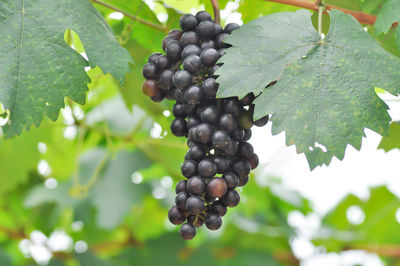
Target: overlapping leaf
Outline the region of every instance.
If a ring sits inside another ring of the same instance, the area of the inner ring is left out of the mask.
[[[60,0],[18,1],[8,0],[0,6],[0,37],[2,41],[0,45],[0,101],[10,113],[9,123],[3,127],[6,138],[21,133],[24,128],[28,130],[34,123],[37,127],[41,122],[44,115],[56,120],[60,108],[64,106],[64,97],[68,96],[77,102],[83,104],[85,100],[86,85],[89,80],[84,70],[87,65],[93,67],[100,66],[105,73],[110,73],[122,82],[126,73],[130,70],[128,63],[132,60],[127,51],[119,45],[109,27],[101,16],[88,1],[72,0]],[[64,33],[66,29],[71,29],[79,35],[89,59],[89,63],[82,57],[71,49],[64,41]]]
[[[225,64],[219,69],[220,81],[219,97],[242,96],[249,92],[262,93],[256,100],[255,115],[256,119],[268,114],[272,114],[272,133],[277,134],[285,130],[287,146],[295,144],[298,153],[305,153],[311,169],[323,164],[329,164],[333,156],[342,159],[347,145],[350,144],[359,150],[365,127],[382,134],[387,134],[390,118],[387,112],[388,106],[374,93],[374,87],[378,86],[395,95],[400,94],[400,61],[377,44],[354,18],[334,9],[331,13],[331,28],[325,39],[321,40],[312,26],[307,12],[301,11],[294,13],[280,13],[255,20],[232,34],[228,40],[233,46],[221,60]],[[263,89],[272,80],[279,80],[276,85]],[[298,33],[298,27],[302,33]]]
[[[378,147],[380,149],[382,149],[387,152],[393,149],[400,149],[400,122],[392,122],[389,129],[389,133],[387,136],[383,137]]]

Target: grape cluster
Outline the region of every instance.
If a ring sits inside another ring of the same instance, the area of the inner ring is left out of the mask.
[[[172,29],[163,40],[162,45],[165,54],[155,53],[148,58],[148,62],[143,69],[143,74],[146,79],[142,88],[144,93],[157,103],[165,98],[176,101],[173,107],[172,112],[175,118],[171,124],[171,130],[174,135],[180,137],[186,137],[189,149],[181,167],[182,175],[188,179],[180,181],[175,188],[177,194],[175,200],[176,205],[169,210],[168,217],[172,224],[181,225],[179,234],[186,240],[192,239],[196,234],[196,228],[205,224],[209,230],[218,230],[222,224],[222,217],[227,213],[227,207],[234,207],[240,202],[240,194],[234,189],[245,185],[248,181],[250,171],[258,166],[259,160],[253,149],[252,145],[247,142],[251,136],[250,128],[254,125],[263,127],[268,121],[268,116],[256,121],[252,120],[254,107],[252,103],[255,97],[252,92],[240,100],[236,97],[217,99],[216,95],[218,88],[215,72],[221,65],[216,63],[229,46],[224,41],[225,37],[240,26],[234,23],[227,24],[225,29],[213,21],[209,13],[200,10],[196,15],[186,14],[181,17],[179,23],[182,30]]]

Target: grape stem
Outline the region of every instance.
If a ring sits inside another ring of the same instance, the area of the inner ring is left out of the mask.
[[[210,0],[213,7],[214,13],[214,19],[217,24],[220,24],[220,9],[219,5],[218,0]]]
[[[159,25],[143,19],[129,13],[119,8],[104,2],[100,0],[90,0],[94,3],[101,5],[117,12],[119,12],[123,14],[127,17],[131,18],[131,19],[140,23],[144,25],[146,25],[162,31],[167,32],[168,30],[168,28],[162,25]]]
[[[365,24],[372,25],[374,24],[376,20],[376,16],[366,13],[358,11],[354,11],[335,6],[327,4],[326,3],[324,13],[332,9],[336,9],[348,14],[349,14],[356,18],[360,23]],[[290,5],[317,11],[319,10],[319,6],[314,3],[316,2],[311,2],[307,0],[263,0],[266,1],[273,2]]]
[[[323,5],[321,0],[317,0],[316,4],[318,5],[318,33],[322,40],[322,29],[323,17],[323,13],[325,8],[324,5]]]

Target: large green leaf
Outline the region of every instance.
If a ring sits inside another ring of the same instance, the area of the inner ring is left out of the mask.
[[[354,18],[334,9],[331,13],[331,27],[325,39],[321,40],[311,25],[308,14],[304,11],[293,13],[282,13],[259,19],[234,32],[228,40],[234,47],[220,60],[226,64],[219,69],[220,81],[219,97],[223,97],[237,95],[241,97],[249,92],[262,93],[255,101],[255,120],[267,114],[272,114],[272,133],[277,134],[285,130],[287,146],[295,144],[298,153],[305,153],[311,169],[323,164],[329,164],[333,156],[343,160],[345,150],[348,143],[360,150],[365,127],[382,134],[387,134],[390,118],[387,112],[388,106],[374,93],[374,87],[378,86],[395,95],[400,94],[400,61],[377,44]],[[263,89],[269,82],[279,79],[276,85]],[[297,26],[305,33],[296,33]],[[282,31],[289,37],[281,38]],[[287,21],[292,23],[281,23]]]
[[[382,149],[386,151],[387,152],[393,149],[400,149],[400,122],[392,122],[389,129],[389,133],[388,135],[383,137],[378,147],[380,149]]]
[[[388,0],[382,7],[377,17],[376,23],[374,25],[378,35],[380,33],[385,33],[389,31],[389,30],[395,22],[400,22],[400,15],[398,11],[400,8],[400,1],[396,0]],[[395,35],[397,47],[400,48],[400,28],[396,25]]]
[[[32,124],[39,126],[44,116],[49,116],[53,121],[57,118],[59,109],[64,106],[64,98],[66,95],[82,105],[85,101],[85,94],[89,80],[83,68],[89,64],[92,68],[99,65],[104,72],[113,74],[118,80],[123,81],[125,73],[129,71],[129,63],[131,59],[128,52],[119,45],[109,27],[101,16],[87,0],[58,0],[20,1],[8,0],[0,6],[0,37],[2,41],[0,45],[0,101],[10,113],[10,118],[8,124],[4,126],[5,138],[21,133],[24,128],[29,130]],[[64,31],[69,28],[78,34],[84,46],[89,62],[70,48],[64,41]]]

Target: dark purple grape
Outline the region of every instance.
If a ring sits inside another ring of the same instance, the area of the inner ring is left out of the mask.
[[[239,184],[239,178],[235,173],[231,172],[226,172],[228,173],[223,174],[222,178],[226,181],[228,188],[228,189],[232,189],[236,188]]]
[[[229,132],[233,132],[237,127],[238,126],[236,121],[233,115],[228,113],[221,116],[219,123],[220,128],[224,130]]]
[[[174,95],[174,99],[175,99],[179,102],[184,102],[184,91],[182,89],[174,88],[173,87]]]
[[[183,31],[188,31],[195,30],[198,22],[195,16],[194,16],[190,14],[186,14],[182,16],[179,21],[180,26]]]
[[[191,127],[188,131],[188,140],[191,142],[198,142],[197,136],[196,133],[196,129],[198,128],[194,127]]]
[[[170,63],[166,55],[162,55],[158,57],[156,61],[156,66],[159,71],[161,71],[169,67]]]
[[[173,84],[172,83],[172,78],[174,74],[174,71],[170,70],[171,69],[167,69],[163,71],[160,76],[160,81],[161,85],[163,88],[168,90],[172,88]]]
[[[222,49],[218,49],[217,51],[220,57],[221,57],[225,54],[226,50],[226,48],[220,48]]]
[[[165,93],[161,91],[158,91],[154,96],[150,97],[152,101],[157,102],[157,103],[162,101],[165,97]]]
[[[209,68],[209,72],[208,73],[209,77],[216,78],[220,76],[218,75],[216,75],[215,72],[220,66],[219,65],[215,65]]]
[[[211,230],[217,230],[221,227],[222,223],[222,218],[216,213],[210,213],[210,214],[206,216],[206,218],[205,223],[207,228]]]
[[[216,37],[216,47],[219,49],[223,48],[227,48],[231,46],[223,41],[225,40],[224,39],[229,35],[226,33],[222,33],[217,36]]]
[[[223,197],[226,193],[228,189],[228,188],[227,184],[225,180],[221,178],[214,178],[210,180],[209,180],[207,184],[207,191],[211,196],[221,198],[219,197]]]
[[[182,175],[188,178],[192,177],[192,176],[196,175],[198,164],[196,161],[192,160],[185,160],[181,166],[181,171]]]
[[[244,136],[244,130],[240,128],[236,128],[233,132],[232,135],[236,140],[241,141],[243,140]]]
[[[211,39],[214,37],[215,31],[214,24],[210,21],[206,20],[201,22],[197,25],[196,31],[200,37],[200,38],[204,40]]]
[[[187,134],[187,130],[186,123],[185,119],[181,118],[177,118],[173,120],[170,127],[171,129],[171,131],[175,136],[180,137],[184,136]]]
[[[183,103],[183,108],[184,112],[188,115],[192,114],[196,109],[196,105],[187,103]]]
[[[208,203],[213,203],[216,199],[216,198],[212,196],[207,192],[206,192],[204,196],[204,200]]]
[[[238,159],[234,161],[232,165],[232,170],[238,175],[239,179],[249,174],[251,169],[250,170],[250,165],[248,161],[245,159]]]
[[[187,190],[187,180],[182,180],[178,182],[175,188],[176,195],[177,194],[180,192],[187,191],[186,188]]]
[[[171,223],[177,225],[182,224],[185,220],[186,218],[184,213],[181,209],[180,211],[177,206],[172,206],[174,207],[171,207],[168,213],[168,217]]]
[[[203,81],[201,88],[204,94],[204,97],[207,99],[215,99],[218,88],[218,84],[216,83],[214,78],[207,78],[207,79]]]
[[[214,164],[215,163],[217,166],[217,173],[219,173],[221,174],[229,170],[231,163],[229,159],[223,156],[217,155],[213,157]]]
[[[204,65],[210,67],[214,65],[220,57],[218,51],[213,48],[207,48],[201,51],[200,57]]]
[[[173,62],[179,61],[181,58],[181,54],[183,49],[181,44],[180,43],[180,42],[175,40],[168,43],[168,44],[166,47],[166,56]]]
[[[203,108],[200,114],[200,119],[201,117],[202,122],[206,123],[215,124],[218,122],[220,115],[220,113],[218,109],[215,105],[210,105]]]
[[[206,155],[206,151],[203,147],[202,145],[198,144],[193,144],[189,149],[188,153],[190,158],[193,160],[199,161],[203,159]]]
[[[196,196],[191,196],[186,200],[186,204],[185,208],[188,213],[194,215],[200,214],[205,208],[205,206],[204,202],[200,197]]]
[[[204,11],[200,11],[198,12],[197,12],[195,16],[197,20],[199,23],[203,21],[212,21],[212,17],[211,16],[208,12]]]
[[[243,111],[240,115],[238,119],[238,122],[240,126],[244,129],[250,129],[253,125],[252,117],[252,113],[249,111]]]
[[[246,106],[252,104],[252,103],[255,98],[254,94],[252,93],[247,94],[244,98],[243,97],[240,101],[242,104]]]
[[[232,157],[234,157],[236,154],[239,148],[239,142],[235,140],[231,140],[228,145],[228,146],[222,151],[226,154]]]
[[[214,23],[214,36],[216,36],[223,32],[223,30],[222,26],[216,23]]]
[[[142,90],[144,94],[150,97],[153,97],[158,93],[159,89],[159,88],[156,81],[151,79],[149,79],[145,81],[144,82],[142,85]]]
[[[196,195],[200,196],[205,192],[207,185],[203,178],[200,176],[193,176],[188,180],[187,187],[187,191],[192,195]]]
[[[179,40],[181,38],[182,34],[183,33],[179,30],[177,29],[173,29],[168,32],[168,36],[172,36]]]
[[[249,175],[244,175],[246,176],[243,176],[239,178],[239,182],[238,186],[244,186],[248,183],[249,179]]]
[[[187,126],[188,128],[192,128],[192,127],[196,126],[201,123],[200,119],[195,116],[189,116],[187,120]]]
[[[202,91],[199,87],[195,86],[192,86],[185,90],[184,95],[184,99],[186,103],[194,105],[195,104],[199,104],[203,96],[203,92]]]
[[[176,195],[175,199],[175,203],[178,208],[183,210],[184,209],[186,204],[186,200],[189,198],[189,194],[187,192],[183,191],[181,192],[180,192]]]
[[[188,31],[184,33],[183,34],[181,38],[181,43],[183,47],[193,44],[194,45],[199,45],[199,37],[197,33],[193,31]]]
[[[257,155],[258,154],[253,153],[248,159],[249,162],[251,167],[251,170],[254,170],[259,164],[259,159]]]
[[[199,46],[191,44],[185,47],[184,48],[181,55],[182,60],[191,55],[197,55],[199,56],[201,52],[201,50]]]
[[[172,79],[172,81],[174,85],[176,88],[180,88],[182,89],[191,85],[192,83],[192,76],[188,71],[184,70],[178,70],[174,75]]]
[[[238,192],[234,190],[228,190],[224,197],[222,199],[223,204],[229,207],[233,207],[237,206],[240,201],[240,196]]]
[[[269,119],[269,118],[268,114],[267,116],[265,116],[255,121],[254,122],[253,124],[258,127],[260,127],[264,126],[268,123]]]
[[[163,54],[160,53],[158,52],[151,54],[148,58],[147,62],[151,64],[155,64],[156,63],[156,59]]]
[[[200,161],[197,168],[198,175],[199,175],[205,178],[210,178],[214,176],[216,174],[217,170],[217,165],[210,159],[204,159]]]
[[[217,213],[220,217],[221,215],[221,217],[225,215],[227,211],[227,207],[222,203],[223,202],[219,200],[214,202],[213,202],[211,206],[211,211]]]
[[[175,105],[173,107],[172,112],[175,117],[186,117],[186,114],[183,109],[183,104],[181,103],[175,103]]]
[[[180,228],[180,229],[179,233],[181,237],[185,240],[190,240],[194,238],[196,234],[196,229],[193,224],[188,223],[184,223]]]
[[[244,129],[244,134],[243,141],[248,141],[250,139],[252,135],[252,131],[249,129]]]
[[[229,113],[236,117],[239,116],[242,110],[242,108],[239,102],[236,98],[231,98],[233,99],[228,99],[224,101],[222,105],[222,109],[224,113]]]
[[[211,125],[207,123],[202,123],[198,125],[197,125],[195,130],[196,138],[199,142],[204,143],[206,143],[210,141],[213,133],[213,129]]]
[[[227,132],[222,130],[218,130],[214,132],[211,140],[212,142],[213,147],[220,149],[224,149],[229,145],[230,139],[230,138]]]
[[[230,34],[233,33],[231,32],[240,28],[240,25],[239,25],[235,23],[230,23],[226,25],[224,31],[226,33]]]
[[[183,69],[189,72],[194,74],[199,72],[203,66],[203,65],[202,61],[198,55],[190,55],[186,57],[183,62]]]
[[[209,48],[213,48],[215,49],[216,47],[215,42],[212,40],[205,40],[207,41],[203,41],[200,46],[201,49],[203,50]]]
[[[162,43],[162,47],[163,51],[166,51],[166,48],[169,43],[173,41],[177,41],[176,37],[172,36],[167,36],[163,39]]]
[[[158,72],[157,67],[153,64],[149,63],[145,65],[144,66],[142,72],[143,76],[147,79],[156,79],[158,74]]]
[[[250,143],[246,142],[241,142],[240,145],[239,149],[240,155],[248,159],[249,158],[254,154],[254,149],[252,145]]]

